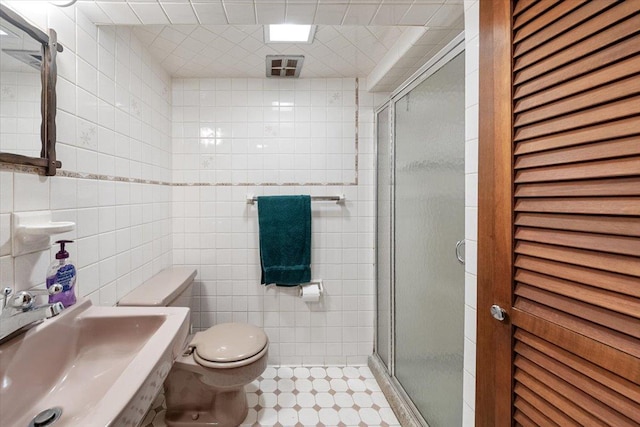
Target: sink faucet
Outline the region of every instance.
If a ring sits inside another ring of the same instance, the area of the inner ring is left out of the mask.
[[[4,288],[2,292],[3,301],[0,316],[0,343],[8,340],[27,327],[34,325],[48,318],[58,315],[64,308],[61,302],[57,302],[52,304],[36,305],[36,295],[52,295],[60,293],[63,288],[58,284],[54,284],[46,290],[33,289],[28,291],[21,291],[12,296],[13,290],[8,287]]]

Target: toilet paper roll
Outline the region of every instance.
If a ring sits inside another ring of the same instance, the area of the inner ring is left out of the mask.
[[[320,300],[321,292],[320,288],[318,284],[311,284],[302,286],[301,285],[300,294],[301,297],[304,302],[317,302]]]

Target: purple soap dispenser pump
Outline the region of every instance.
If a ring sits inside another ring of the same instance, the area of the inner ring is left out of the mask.
[[[48,270],[46,278],[46,287],[48,288],[55,284],[62,285],[62,291],[57,294],[49,296],[49,303],[61,302],[66,308],[76,303],[75,287],[76,279],[76,269],[69,258],[69,254],[65,249],[65,245],[74,241],[68,240],[60,240],[55,242],[60,244],[60,250],[56,253],[55,258]]]

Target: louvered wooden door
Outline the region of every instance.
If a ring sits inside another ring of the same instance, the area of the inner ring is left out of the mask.
[[[493,61],[510,59],[499,67],[494,76],[480,81],[492,88],[490,114],[484,114],[481,87],[481,151],[492,143],[491,153],[480,157],[480,222],[492,221],[492,225],[479,225],[479,251],[494,250],[494,256],[479,254],[478,350],[479,368],[488,361],[486,352],[510,349],[508,355],[494,355],[493,387],[503,387],[494,400],[478,397],[478,425],[640,426],[640,1],[513,0],[510,9],[493,5],[493,23],[504,27],[483,40],[502,45]],[[490,301],[506,304],[507,321],[502,324],[488,317]],[[483,190],[483,179],[497,167],[499,176],[491,178],[495,188]],[[483,327],[499,329],[480,340]],[[484,418],[482,405],[490,405],[491,418]]]

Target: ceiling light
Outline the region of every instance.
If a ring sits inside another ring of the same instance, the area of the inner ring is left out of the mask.
[[[281,24],[283,25],[271,25],[265,26],[265,43],[312,43],[315,30],[315,26],[309,25]]]

